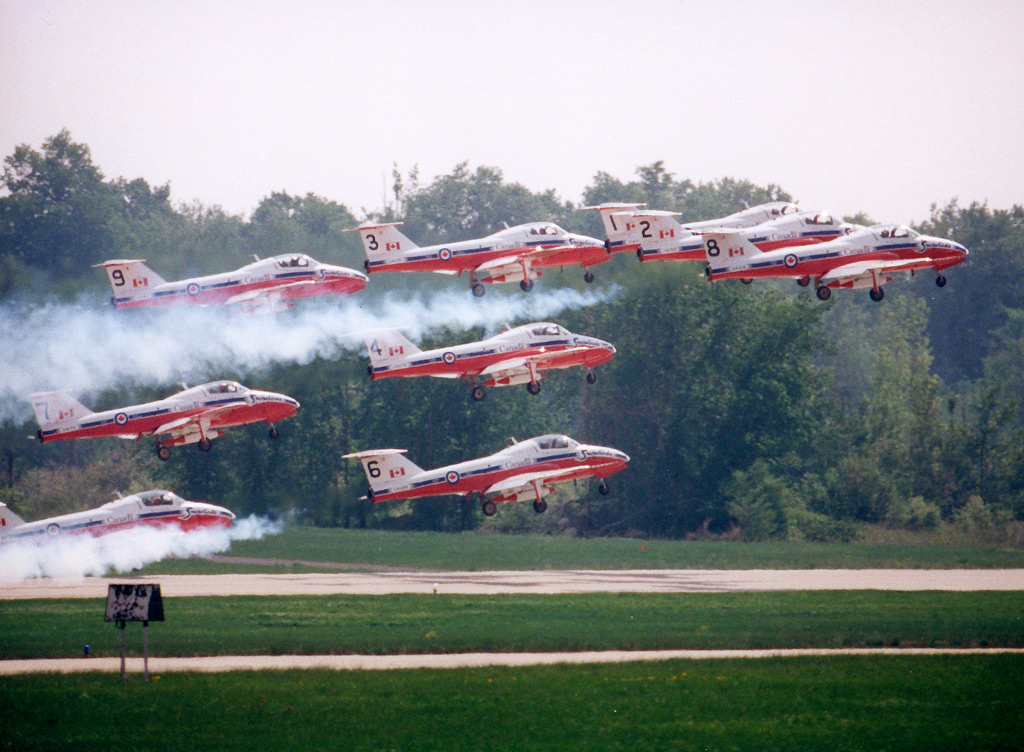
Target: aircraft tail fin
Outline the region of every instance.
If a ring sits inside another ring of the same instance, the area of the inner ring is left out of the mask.
[[[370,497],[395,485],[405,479],[424,472],[421,468],[404,456],[405,449],[380,449],[360,452],[343,455],[343,458],[356,458],[360,459],[370,487]]]
[[[55,391],[33,394],[29,397],[38,422],[42,430],[60,427],[71,424],[88,415],[93,414],[90,410],[63,391]]]
[[[585,209],[595,209],[599,211],[603,224],[606,237],[606,246],[610,253],[625,249],[638,242],[635,238],[635,227],[630,227],[630,213],[647,205],[642,203],[609,202],[593,206],[583,207]]]
[[[678,212],[660,211],[638,211],[631,215],[636,226],[635,231],[639,236],[642,247],[646,249],[655,248],[677,242],[680,238],[694,235],[691,231],[683,227],[676,218]]]
[[[393,259],[400,260],[407,252],[419,248],[416,244],[397,229],[397,223],[370,224],[366,223],[355,229],[359,232],[367,258],[367,271],[371,270],[376,265],[382,265]]]
[[[5,503],[0,502],[0,534],[11,528],[23,525],[25,521],[8,508]]]
[[[396,365],[406,360],[409,356],[422,352],[422,350],[396,330],[387,330],[366,336],[366,344],[368,349],[371,366],[374,370]]]
[[[730,232],[719,229],[714,231],[703,234],[705,253],[708,264],[708,276],[749,266],[752,260],[758,256],[762,255],[762,251],[751,243],[739,232]]]
[[[141,259],[126,259],[122,260],[110,260],[93,266],[105,268],[116,298],[123,297],[141,297],[146,295],[152,287],[165,284],[165,280],[146,266]]]

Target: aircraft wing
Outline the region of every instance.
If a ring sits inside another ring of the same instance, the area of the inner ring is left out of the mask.
[[[203,423],[208,426],[212,419],[221,414],[236,409],[242,405],[236,403],[208,408],[202,412],[174,420],[162,425],[155,429],[152,433],[154,435],[169,433],[173,434],[183,432],[188,426]]]
[[[290,304],[282,302],[288,295],[289,290],[314,283],[307,281],[283,284],[269,289],[251,291],[235,295],[225,300],[224,304],[249,312],[255,313],[259,312],[285,310],[290,307]]]
[[[561,469],[532,472],[519,474],[498,482],[487,488],[483,493],[488,494],[499,493],[527,488],[536,481],[549,482],[555,483],[561,480],[571,480],[578,472],[578,468],[565,468]]]
[[[892,274],[932,267],[936,263],[933,259],[925,257],[910,259],[879,260],[855,262],[832,269],[820,278],[821,283],[826,284],[859,279],[870,275],[874,272],[879,272],[885,274]]]
[[[482,370],[479,375],[493,377],[497,379],[529,372],[529,364],[533,365],[535,369],[541,371],[559,367],[556,362],[574,354],[584,351],[588,348],[577,347],[525,357],[512,358],[494,363]]]

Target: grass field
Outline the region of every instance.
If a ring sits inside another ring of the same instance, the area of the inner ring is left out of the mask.
[[[715,661],[676,661],[601,665],[376,672],[334,672],[324,671],[162,675],[145,684],[136,675],[123,687],[116,674],[40,675],[0,678],[0,705],[3,709],[2,750],[66,750],[106,752],[117,749],[217,751],[251,750],[499,750],[798,750],[1017,750],[1024,735],[1024,656],[853,657]]]
[[[165,598],[166,622],[150,625],[150,650],[153,655],[416,653],[565,651],[624,649],[903,646],[1024,646],[1024,592],[969,592],[799,591],[756,593],[449,596],[441,595]],[[0,658],[76,657],[88,643],[94,656],[119,654],[117,626],[103,621],[104,600],[55,600],[0,601]],[[141,654],[141,626],[129,625],[127,636],[132,654]]]
[[[603,569],[668,568],[698,569],[911,568],[1024,568],[1024,550],[989,546],[955,547],[932,545],[792,543],[788,542],[756,543],[643,540],[620,538],[582,539],[536,535],[414,533],[298,527],[288,527],[283,533],[257,541],[237,541],[228,553],[231,557],[328,562],[353,567],[382,567],[455,570]],[[287,567],[257,567],[235,564],[219,564],[202,560],[164,561],[146,568],[144,574],[217,573],[232,571],[306,571]]]

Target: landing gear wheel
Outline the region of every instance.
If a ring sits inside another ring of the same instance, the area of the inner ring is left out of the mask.
[[[482,511],[485,516],[493,516],[496,512],[497,508],[495,502],[488,500],[483,503],[481,507]]]
[[[208,439],[203,438],[197,443],[197,447],[200,451],[205,452],[209,452],[212,447],[212,442]]]
[[[537,514],[541,514],[546,511],[548,506],[546,501],[542,499],[533,501],[533,506],[534,510]]]
[[[591,384],[595,383],[597,379],[596,374],[589,370],[586,375],[586,379],[587,383]]]
[[[476,386],[471,389],[471,395],[474,401],[481,401],[486,397],[486,393],[483,387],[479,386]]]
[[[171,451],[169,447],[165,446],[156,446],[156,455],[160,460],[165,461],[169,459],[171,455]]]
[[[275,426],[271,426],[269,430],[268,434],[271,439],[276,439],[280,436],[279,431]]]
[[[472,294],[476,297],[483,297],[486,291],[484,285],[478,282],[473,284],[471,288]]]
[[[830,288],[826,286],[821,286],[816,289],[816,295],[819,300],[826,301],[830,298],[832,293]]]
[[[810,276],[804,276],[797,279],[797,284],[802,287],[807,287],[810,283]]]
[[[526,386],[527,391],[532,395],[536,395],[540,393],[541,389],[541,386],[539,382],[529,382]]]
[[[594,282],[595,276],[591,271],[586,271],[584,275],[584,280],[587,284]]]
[[[945,287],[947,280],[943,275],[938,275],[935,280],[936,286],[941,287]]]
[[[610,489],[606,482],[602,480],[598,486],[598,490],[601,495],[607,495],[610,493]]]
[[[534,285],[533,280],[525,280],[525,279],[520,282],[520,287],[524,292],[528,292],[533,289]]]
[[[869,292],[869,296],[873,301],[878,302],[882,300],[884,296],[884,290],[881,288],[872,288]]]
[[[740,280],[743,284],[748,285],[752,284],[753,280],[754,279],[746,278],[741,278]]]

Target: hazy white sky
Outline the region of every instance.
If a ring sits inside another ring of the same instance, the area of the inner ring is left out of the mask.
[[[598,170],[629,181],[638,165],[661,159],[674,175],[698,181],[728,176],[781,185],[808,207],[848,214],[863,209],[879,221],[921,221],[933,202],[985,200],[996,209],[1024,202],[1024,5],[1016,0],[857,2],[562,2],[554,0],[507,2],[215,2],[120,2],[0,0],[0,152],[5,158],[22,142],[34,147],[66,126],[108,177],[143,177],[155,185],[170,181],[174,202],[200,201],[247,214],[271,191],[313,192],[359,210],[380,208],[393,161],[404,171],[418,164],[423,183],[461,162],[500,167],[506,179],[577,202]]]

